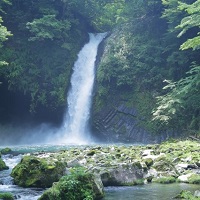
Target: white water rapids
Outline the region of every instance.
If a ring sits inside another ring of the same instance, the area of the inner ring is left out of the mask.
[[[106,33],[101,33],[95,34],[89,33],[90,38],[89,43],[85,44],[81,51],[79,52],[77,61],[75,62],[71,79],[71,87],[68,93],[67,101],[68,103],[68,108],[64,119],[63,132],[63,136],[61,142],[72,144],[86,144],[91,142],[91,136],[88,124],[90,116],[90,113],[92,97],[93,88],[95,76],[95,64],[98,48],[99,45],[106,35]]]

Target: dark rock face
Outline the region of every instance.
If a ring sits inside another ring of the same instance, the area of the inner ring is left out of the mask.
[[[172,137],[177,137],[177,131],[172,130],[172,127],[158,130],[158,125],[152,125],[152,111],[155,107],[156,101],[155,97],[158,95],[158,90],[162,88],[158,84],[157,89],[146,88],[141,86],[145,78],[145,72],[138,77],[138,75],[132,75],[133,71],[137,71],[138,66],[132,61],[135,59],[133,51],[134,47],[133,35],[131,35],[132,30],[130,24],[126,24],[113,30],[104,41],[101,46],[98,58],[94,100],[92,107],[92,117],[91,122],[93,130],[97,137],[107,142],[138,143],[148,143],[159,142]],[[154,135],[156,131],[158,135]]]
[[[160,142],[168,138],[173,137],[177,137],[178,135],[176,132],[168,131],[155,135],[149,132],[142,127],[141,128],[141,123],[142,119],[138,116],[138,113],[136,109],[127,107],[124,102],[115,102],[115,100],[113,100],[113,102],[108,105],[101,110],[101,111],[96,113],[93,117],[93,129],[97,136],[101,139],[103,138],[105,142],[122,142],[127,143],[131,142],[146,143],[153,143]]]

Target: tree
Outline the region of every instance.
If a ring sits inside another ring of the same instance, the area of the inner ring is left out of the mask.
[[[10,36],[12,35],[10,31],[8,31],[6,27],[2,25],[3,21],[2,17],[0,15],[0,48],[4,47],[3,46],[3,42],[7,40],[9,36]],[[2,4],[5,3],[7,3],[8,5],[9,1],[7,0],[2,0],[0,3],[0,12],[3,12],[2,8]],[[1,58],[1,54],[0,57],[0,67],[4,65],[5,65],[9,64]]]
[[[186,74],[186,76],[175,82],[171,81],[166,81],[167,85],[162,89],[167,90],[166,94],[158,97],[158,106],[153,112],[153,120],[159,120],[165,123],[169,123],[176,122],[176,124],[185,128],[195,130],[200,130],[200,68],[200,61],[198,58],[192,65],[190,70]],[[188,37],[187,33],[192,31],[192,37],[187,39],[180,47],[180,50],[187,50],[191,48],[199,53],[198,49],[200,48],[200,36],[199,38],[200,22],[199,20],[200,16],[200,1],[197,0],[191,4],[187,4],[180,1],[177,5],[177,12],[184,12],[185,16],[180,20],[180,24],[175,27],[176,29],[181,31],[178,35],[180,38],[184,33]]]

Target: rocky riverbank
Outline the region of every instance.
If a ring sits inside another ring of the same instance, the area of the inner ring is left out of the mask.
[[[12,174],[15,183],[25,187],[50,187],[53,183],[58,181],[63,175],[68,176],[73,168],[84,167],[86,173],[94,174],[99,183],[102,182],[104,186],[130,186],[138,184],[143,184],[153,182],[166,183],[181,182],[193,184],[200,184],[200,143],[188,140],[182,141],[178,141],[174,140],[154,145],[140,146],[126,145],[92,146],[77,148],[64,149],[55,153],[36,153],[24,156],[20,163],[13,169]],[[101,189],[97,193],[101,193],[98,198],[103,196]]]

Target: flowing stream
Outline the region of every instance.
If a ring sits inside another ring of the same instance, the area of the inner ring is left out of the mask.
[[[68,103],[68,109],[65,116],[64,121],[64,140],[62,137],[62,141],[66,141],[66,143],[70,144],[86,144],[91,142],[90,133],[88,125],[88,120],[89,122],[91,104],[93,87],[95,76],[95,64],[98,48],[99,45],[106,35],[106,33],[102,33],[94,34],[90,33],[89,36],[90,38],[89,43],[85,44],[81,51],[79,52],[77,61],[75,62],[71,79],[71,88],[69,91],[67,99]]]
[[[10,174],[15,165],[20,162],[22,155],[15,156],[11,155],[4,155],[6,156],[2,156],[2,158],[5,162],[6,164],[9,168],[9,170],[6,170],[0,171],[0,193],[8,192],[13,194],[15,198],[15,199],[24,200],[36,200],[40,197],[43,192],[43,190],[42,189],[34,188],[22,188],[15,185],[14,185],[12,177],[11,178]]]
[[[196,190],[199,190],[199,185],[185,184],[175,184],[170,184],[166,185],[158,184],[150,184],[138,186],[128,187],[105,187],[105,198],[102,200],[169,200],[173,197],[177,195],[182,190],[189,190],[193,192]],[[10,148],[16,152],[20,154],[16,156],[10,155],[1,156],[5,162],[8,167],[9,165],[9,170],[0,171],[0,193],[5,192],[10,192],[14,195],[16,199],[23,200],[36,200],[40,197],[44,190],[37,188],[24,188],[14,185],[12,178],[10,174],[13,168],[22,158],[22,154],[26,153],[43,152],[50,152],[59,151],[59,150],[72,148],[75,146],[51,145],[38,145],[34,146],[14,146]],[[81,148],[85,146],[79,146]]]

